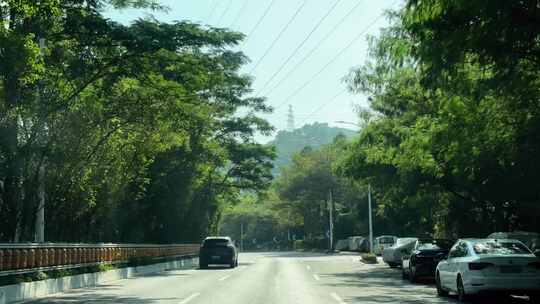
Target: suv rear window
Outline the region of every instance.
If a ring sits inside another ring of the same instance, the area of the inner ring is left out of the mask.
[[[227,246],[229,243],[230,242],[226,239],[207,239],[206,241],[205,239],[203,246],[206,247],[212,247]]]
[[[420,240],[418,245],[418,249],[421,250],[449,250],[455,242],[448,240],[436,239],[432,239],[434,240]]]
[[[524,254],[531,254],[531,252],[526,246],[521,243],[517,242],[505,242],[487,241],[485,242],[478,242],[474,244],[473,248],[476,254],[482,254],[507,255]]]

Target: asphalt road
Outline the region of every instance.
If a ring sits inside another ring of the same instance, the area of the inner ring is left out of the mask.
[[[221,304],[235,304],[300,303],[304,304],[385,303],[456,303],[455,297],[443,298],[437,297],[434,286],[430,281],[419,284],[412,284],[401,279],[400,271],[383,265],[367,265],[360,262],[358,255],[350,254],[327,255],[305,253],[288,252],[283,253],[242,253],[239,258],[240,266],[234,269],[221,268],[169,271],[162,273],[113,282],[96,288],[75,290],[36,301],[31,303],[92,303],[148,304],[155,303],[194,304],[212,303]],[[526,300],[515,299],[510,302],[527,303]],[[507,298],[500,303],[509,303]],[[485,303],[494,303],[492,299]]]

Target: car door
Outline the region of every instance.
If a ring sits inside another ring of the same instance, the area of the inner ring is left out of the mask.
[[[449,254],[448,263],[448,270],[446,278],[445,286],[453,291],[457,291],[457,277],[460,270],[460,266],[468,254],[468,244],[464,241],[460,241],[452,248],[454,249],[452,255]]]
[[[451,273],[451,265],[453,262],[454,257],[456,256],[457,252],[458,243],[455,243],[450,250],[447,259],[440,262],[438,266],[439,272],[439,277],[440,281],[443,286],[448,288],[449,286],[450,279]]]

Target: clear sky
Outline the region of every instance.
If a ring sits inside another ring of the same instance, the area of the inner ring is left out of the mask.
[[[109,11],[105,14],[110,18],[123,23],[151,14],[160,21],[167,22],[178,20],[188,20],[219,27],[226,27],[248,34],[254,31],[240,48],[252,61],[244,67],[243,73],[252,73],[255,80],[253,86],[255,95],[266,96],[269,104],[275,107],[274,113],[263,116],[279,130],[286,129],[288,105],[292,105],[295,119],[296,127],[315,122],[325,122],[331,125],[352,128],[335,122],[342,121],[358,122],[353,105],[367,106],[365,96],[352,94],[345,91],[344,76],[354,67],[362,64],[366,59],[368,44],[366,35],[377,35],[381,27],[387,26],[387,20],[382,14],[386,9],[395,8],[400,4],[401,0],[163,0],[159,2],[171,8],[167,13],[136,10]],[[294,52],[327,13],[327,16],[296,53]],[[277,72],[290,56],[291,58],[279,73]],[[264,142],[268,139],[259,136],[258,141]],[[261,19],[260,26],[254,28]]]

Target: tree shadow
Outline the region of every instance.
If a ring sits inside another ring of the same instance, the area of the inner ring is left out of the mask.
[[[182,300],[182,298],[174,297],[146,298],[135,296],[108,294],[96,294],[87,289],[85,290],[73,290],[57,296],[39,299],[33,301],[25,302],[26,303],[42,304],[63,303],[77,303],[100,304],[110,303],[127,304],[148,304],[161,303],[164,301],[172,301],[177,302]],[[115,288],[109,288],[112,286],[101,286],[92,289],[101,291],[104,289],[110,290]]]
[[[433,280],[425,279],[417,283],[412,283],[401,278],[401,272],[394,269],[379,267],[365,267],[360,271],[354,271],[334,273],[320,273],[319,276],[324,277],[331,278],[331,280],[323,280],[323,284],[337,288],[361,288],[361,294],[348,297],[343,297],[346,303],[407,303],[458,303],[456,297],[452,295],[448,297],[439,297],[436,293],[436,288]],[[525,298],[520,298],[505,296],[485,296],[471,298],[469,303],[486,304],[524,304],[530,302]]]

